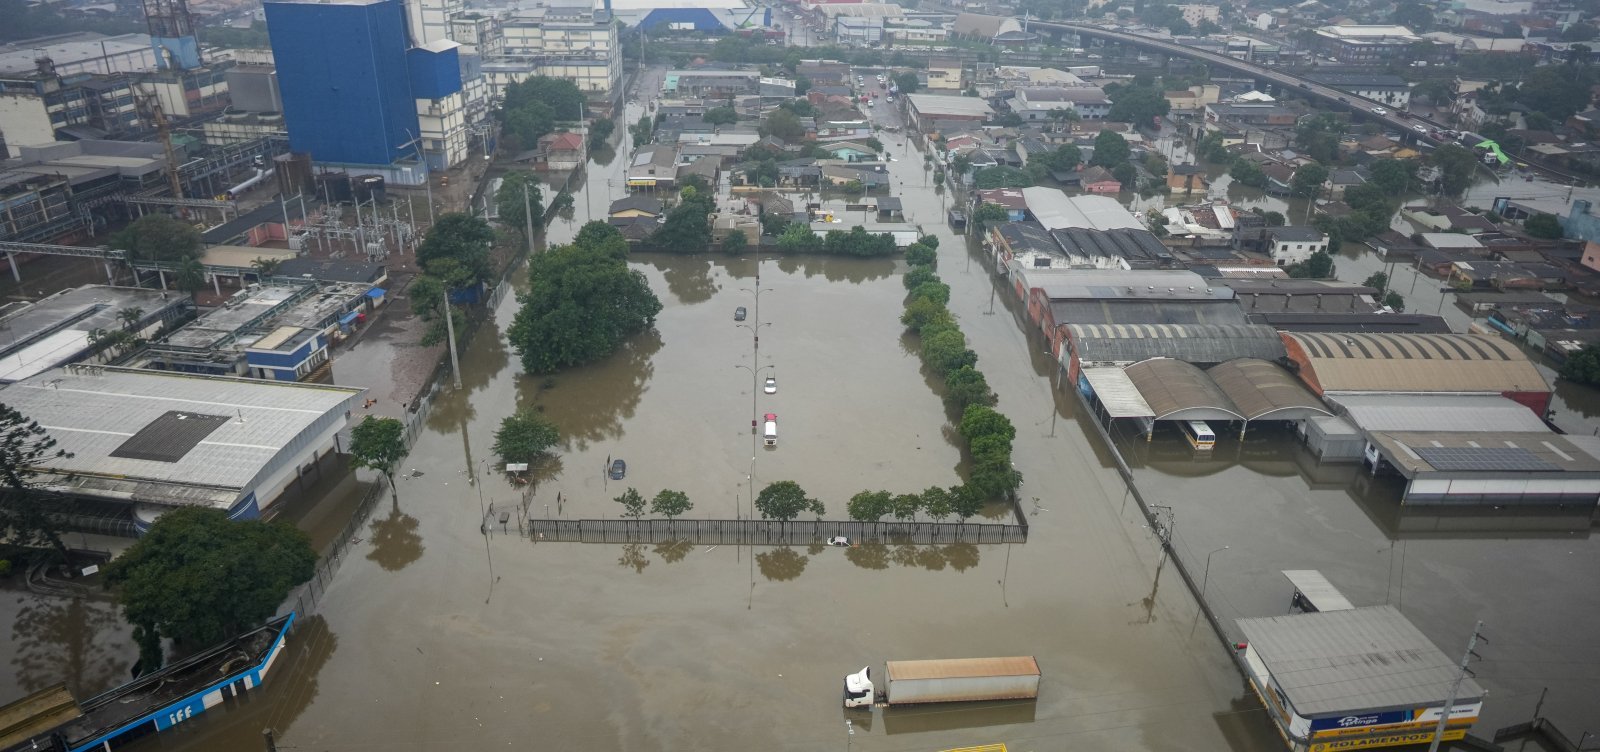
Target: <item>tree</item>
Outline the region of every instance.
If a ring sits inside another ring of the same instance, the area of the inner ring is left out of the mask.
[[[989,407],[979,404],[973,404],[965,408],[958,429],[959,433],[970,442],[974,442],[983,437],[999,436],[1009,444],[1015,437],[1015,428],[1007,417]]]
[[[904,253],[907,263],[913,266],[926,266],[930,268],[936,268],[937,262],[937,253],[934,249],[918,241],[909,246]]]
[[[964,175],[971,170],[971,159],[965,154],[960,154],[951,158],[949,162],[952,171],[958,176]]]
[[[282,259],[274,258],[257,258],[251,261],[251,265],[256,273],[258,279],[265,279],[274,276],[282,262]]]
[[[122,323],[124,330],[132,330],[143,319],[145,311],[142,307],[133,306],[123,308],[117,311],[117,319]]]
[[[561,441],[559,431],[555,424],[539,412],[531,409],[522,409],[504,419],[495,434],[495,439],[492,449],[503,464],[528,463],[546,452]]]
[[[863,522],[875,522],[880,520],[882,516],[892,511],[892,498],[889,491],[862,491],[852,496],[847,505],[847,513],[851,520]]]
[[[1414,177],[1415,165],[1412,160],[1398,160],[1390,158],[1382,158],[1373,162],[1371,166],[1372,178],[1368,184],[1376,186],[1389,195],[1399,195],[1408,189]]]
[[[1309,164],[1301,167],[1295,172],[1291,182],[1291,189],[1294,194],[1299,196],[1312,197],[1319,195],[1325,182],[1328,178],[1329,172],[1327,168],[1319,164]]]
[[[920,332],[931,324],[953,325],[954,321],[946,307],[937,301],[922,296],[907,303],[900,321],[910,330]]]
[[[735,255],[742,253],[748,248],[749,242],[748,236],[743,230],[735,229],[722,239],[722,249],[726,254]]]
[[[1001,205],[990,203],[982,203],[973,211],[972,222],[980,227],[988,228],[1011,221],[1009,211]]]
[[[1113,176],[1121,185],[1122,191],[1132,191],[1137,189],[1137,170],[1131,162],[1123,162],[1115,167],[1112,171]]]
[[[679,253],[692,253],[703,252],[709,247],[712,235],[711,231],[710,216],[715,210],[713,196],[708,192],[704,193],[685,188],[678,206],[668,213],[666,220],[650,237],[651,245],[664,250]]]
[[[1102,130],[1095,140],[1091,164],[1111,168],[1128,162],[1131,151],[1125,139],[1118,133],[1108,130]]]
[[[1287,268],[1287,272],[1291,278],[1317,279],[1328,279],[1334,277],[1335,265],[1330,254],[1326,251],[1319,250],[1315,252],[1305,261],[1292,264]]]
[[[531,104],[541,104],[549,107],[554,118],[563,121],[576,121],[581,119],[583,112],[584,96],[572,80],[545,76],[533,76],[506,87],[503,110],[515,110]]]
[[[54,497],[36,484],[37,468],[50,460],[71,457],[42,426],[8,405],[0,403],[0,540],[22,547],[37,547],[50,546],[64,560],[68,550],[60,537],[61,527],[52,509]]]
[[[501,111],[502,135],[512,141],[512,146],[517,149],[533,149],[540,138],[554,131],[556,126],[556,117],[554,108],[544,102],[532,101],[515,108],[503,107]]]
[[[738,122],[739,118],[737,111],[732,106],[724,106],[720,107],[716,107],[706,110],[702,117],[703,121],[709,124],[716,125],[732,124]]]
[[[1434,24],[1434,16],[1432,11],[1428,6],[1417,0],[1402,0],[1396,6],[1390,17],[1395,24],[1407,27],[1418,33],[1429,31]]]
[[[104,567],[107,585],[115,589],[126,620],[137,628],[145,671],[159,667],[161,636],[196,647],[222,641],[271,618],[291,590],[313,577],[317,556],[306,534],[284,522],[232,521],[224,510],[189,505],[164,513],[127,551]]]
[[[985,503],[985,498],[982,493],[969,485],[950,487],[949,492],[953,513],[963,521],[980,513]]]
[[[643,145],[651,143],[653,137],[654,123],[653,119],[648,115],[643,115],[634,125],[630,127],[630,135],[635,146]]]
[[[1110,120],[1132,123],[1139,127],[1149,126],[1158,118],[1165,116],[1170,110],[1170,103],[1158,87],[1152,86],[1128,85],[1118,89],[1111,95],[1112,105],[1107,116]],[[1097,139],[1096,157],[1099,154]],[[1112,132],[1102,130],[1102,134]]]
[[[795,79],[795,93],[797,97],[804,96],[808,92],[812,85],[812,80],[805,76],[797,76]]]
[[[806,130],[799,118],[793,111],[786,109],[778,109],[769,114],[759,129],[761,135],[767,135],[774,136],[786,142],[796,143],[804,139],[806,135]]]
[[[950,492],[941,487],[933,486],[923,491],[920,496],[923,511],[936,522],[941,522],[954,512],[954,501]]]
[[[1388,275],[1383,272],[1376,272],[1368,277],[1363,283],[1363,286],[1372,288],[1376,290],[1381,294],[1388,289],[1389,281]]]
[[[966,347],[964,335],[957,329],[946,329],[930,333],[925,330],[922,335],[921,352],[923,361],[936,373],[943,375],[963,367],[976,365],[977,354]]]
[[[1391,290],[1384,293],[1382,304],[1396,312],[1404,312],[1406,307],[1404,299],[1402,295],[1395,291]]]
[[[646,501],[636,489],[630,487],[621,495],[613,499],[624,508],[623,516],[638,519],[643,515],[646,509]]]
[[[891,501],[891,511],[895,519],[904,521],[914,519],[922,504],[921,498],[916,494],[896,494]]]
[[[946,392],[945,398],[959,409],[963,410],[972,405],[994,405],[996,397],[988,385],[982,372],[970,366],[963,366],[948,373],[945,378]]]
[[[1557,239],[1563,237],[1564,231],[1557,217],[1550,214],[1540,213],[1528,218],[1524,222],[1524,230],[1532,237],[1544,239]]]
[[[652,499],[650,509],[651,514],[671,519],[692,509],[693,505],[685,492],[663,489]]]
[[[1431,157],[1433,162],[1442,172],[1441,182],[1443,191],[1450,196],[1458,195],[1469,187],[1479,164],[1478,158],[1470,151],[1455,144],[1445,144],[1436,149]]]
[[[807,497],[804,491],[796,482],[784,480],[771,483],[757,495],[754,505],[764,519],[774,519],[784,522],[791,520],[806,511],[813,511],[820,515],[823,508],[819,501]]]
[[[1570,356],[1562,365],[1559,372],[1560,378],[1576,383],[1591,386],[1600,384],[1600,344],[1590,343]]]
[[[900,95],[908,95],[918,91],[921,85],[919,76],[913,71],[909,71],[893,76],[891,80],[898,88]]]
[[[930,300],[944,306],[948,305],[950,294],[950,286],[938,281],[928,281],[911,290],[910,296],[912,301],[923,300]]]
[[[354,467],[371,469],[380,472],[388,481],[391,486],[393,497],[397,502],[397,487],[394,481],[394,471],[407,452],[404,439],[404,424],[397,419],[369,415],[352,429],[350,450]]]
[[[507,334],[528,373],[548,373],[601,358],[620,348],[626,339],[650,327],[662,307],[642,273],[628,268],[624,258],[594,247],[592,241],[588,246],[575,244],[556,247],[529,258],[529,289],[519,297],[521,305]],[[593,236],[608,237],[616,230],[608,227],[606,234],[597,230]]]
[[[199,258],[203,251],[203,243],[199,230],[192,225],[166,215],[154,214],[142,217],[110,236],[109,243],[112,248],[126,251],[130,260],[162,262],[176,264]]]
[[[1023,170],[1009,166],[997,165],[980,169],[973,173],[974,185],[980,189],[1009,188],[1020,188],[1031,187],[1035,182],[1032,175]]]
[[[1286,219],[1282,213],[1275,211],[1266,211],[1263,215],[1267,227],[1281,227],[1286,225]]]
[[[503,176],[502,181],[494,196],[498,220],[521,236],[526,235],[528,226],[525,207],[532,209],[532,227],[536,233],[543,226],[544,212],[543,198],[536,174],[529,172],[511,172]],[[532,238],[523,237],[524,242],[531,244]]]
[[[615,122],[610,118],[596,118],[589,126],[587,143],[591,151],[599,149],[606,145],[615,129]]]
[[[909,291],[929,282],[937,282],[941,280],[932,268],[927,266],[913,266],[902,278],[905,288]]]
[[[416,255],[418,264],[431,273],[438,273],[435,268],[437,263],[446,260],[455,262],[465,273],[471,284],[491,278],[490,245],[494,237],[493,229],[483,219],[463,213],[448,213],[439,217],[418,246]]]
[[[1261,166],[1245,158],[1241,157],[1234,161],[1234,165],[1227,170],[1227,174],[1242,186],[1258,187],[1267,187],[1267,173],[1261,170]]]
[[[1207,36],[1224,33],[1225,29],[1216,23],[1206,19],[1202,19],[1199,24],[1195,25],[1194,31],[1200,35]]]

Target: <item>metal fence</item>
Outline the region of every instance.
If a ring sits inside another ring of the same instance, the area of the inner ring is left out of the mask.
[[[539,541],[598,543],[656,543],[686,540],[697,545],[774,545],[819,543],[831,537],[844,536],[854,543],[931,544],[969,543],[978,544],[1020,543],[1027,541],[1027,526],[1017,524],[973,523],[817,521],[723,520],[687,519],[661,520],[531,519],[526,522],[526,534]]]
[[[302,617],[312,614],[327,588],[331,585],[335,574],[355,543],[361,539],[360,532],[366,525],[372,509],[388,492],[387,483],[380,482],[372,485],[359,503],[346,526],[323,553],[316,566],[316,571],[312,578],[287,597],[278,610],[279,616],[293,610]]]

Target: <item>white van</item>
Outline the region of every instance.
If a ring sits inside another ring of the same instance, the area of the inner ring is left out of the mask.
[[[776,446],[777,442],[777,431],[776,422],[777,416],[773,413],[767,413],[764,417],[763,434],[765,446],[772,447]]]
[[[1207,451],[1213,449],[1215,445],[1215,434],[1204,421],[1180,421],[1179,425],[1185,437],[1194,449],[1200,451]]]

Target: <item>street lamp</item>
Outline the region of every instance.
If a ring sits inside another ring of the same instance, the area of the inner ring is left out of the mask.
[[[1201,597],[1202,607],[1204,604],[1204,599],[1209,577],[1209,568],[1212,556],[1216,553],[1229,549],[1231,547],[1226,545],[1208,553],[1206,559],[1203,578]]]
[[[775,365],[771,364],[754,368],[746,365],[738,364],[733,367],[744,369],[752,373],[752,432],[754,432],[758,425],[757,419],[758,411],[757,399],[759,391],[759,374],[768,369],[775,369]]]
[[[763,288],[759,287],[759,260],[758,262],[757,287],[753,289],[751,288],[740,288],[741,291],[748,292],[754,295],[755,301],[755,321],[757,325],[760,325],[761,320],[759,312],[759,300],[762,292],[772,291],[772,288]]]
[[[404,148],[409,145],[415,147],[417,157],[423,169],[423,175],[429,214],[430,228],[435,222],[433,199],[431,193],[431,171],[423,154],[420,137],[415,136],[408,128],[403,131],[412,140],[396,148]]]
[[[759,329],[763,327],[768,327],[772,326],[771,322],[751,324],[737,324],[737,326],[751,330],[754,337],[754,349],[759,351]]]

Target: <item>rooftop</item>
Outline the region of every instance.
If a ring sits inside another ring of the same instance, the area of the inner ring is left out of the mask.
[[[1398,40],[1403,41],[1417,41],[1421,40],[1408,27],[1396,25],[1344,25],[1340,26],[1324,26],[1315,30],[1317,34],[1341,40],[1361,42]]]
[[[943,117],[988,118],[995,113],[983,99],[974,97],[922,94],[909,94],[908,98],[912,107],[924,117]]]
[[[39,465],[46,472],[72,474],[74,486],[99,483],[120,488],[128,501],[229,506],[241,490],[248,489],[267,465],[317,420],[329,412],[343,412],[363,390],[356,388],[179,374],[161,371],[104,367],[71,367],[49,371],[4,388],[5,403],[38,421],[70,456],[46,460]]]
[[[1464,433],[1471,432],[1546,432],[1550,431],[1538,416],[1526,406],[1504,397],[1487,395],[1341,395],[1331,398],[1348,416],[1354,425],[1366,431],[1440,431]]]
[[[1021,190],[1028,210],[1041,225],[1050,230],[1071,227],[1098,230],[1106,230],[1122,228],[1144,230],[1143,224],[1114,198],[1097,195],[1068,196],[1059,189],[1042,187],[1029,187]]]
[[[1225,300],[1233,297],[1230,289],[1209,287],[1199,275],[1183,270],[1156,270],[1144,271],[1039,269],[1024,271],[1023,283],[1026,287],[1040,289],[1050,300],[1087,299]]]
[[[1600,475],[1600,459],[1568,438],[1545,430],[1540,432],[1522,432],[1502,431],[1494,433],[1434,431],[1408,432],[1372,432],[1369,439],[1408,479],[1426,473],[1494,473],[1501,476],[1513,473],[1557,473],[1576,472]]]
[[[47,56],[59,67],[70,66],[105,57],[151,49],[150,35],[133,33],[110,36],[92,32],[81,32],[13,41],[0,47],[0,73],[28,73],[37,70],[36,59]]]
[[[1428,640],[1407,618],[1391,606],[1374,607],[1237,620],[1237,624],[1298,715],[1309,716],[1439,706],[1445,704],[1456,674],[1455,663]],[[1481,699],[1485,692],[1472,678],[1465,678],[1456,693],[1458,703]]]
[[[1282,341],[1276,332],[1269,327],[1249,325],[1070,324],[1067,331],[1074,343],[1074,351],[1082,363],[1133,363],[1157,357],[1174,358],[1192,363],[1218,363],[1244,357],[1276,360],[1285,357]]]
[[[1551,389],[1535,366],[1515,344],[1497,337],[1468,334],[1397,334],[1284,332],[1285,341],[1304,354],[1310,377],[1325,392],[1356,391],[1484,393],[1489,392],[1547,392]]]

